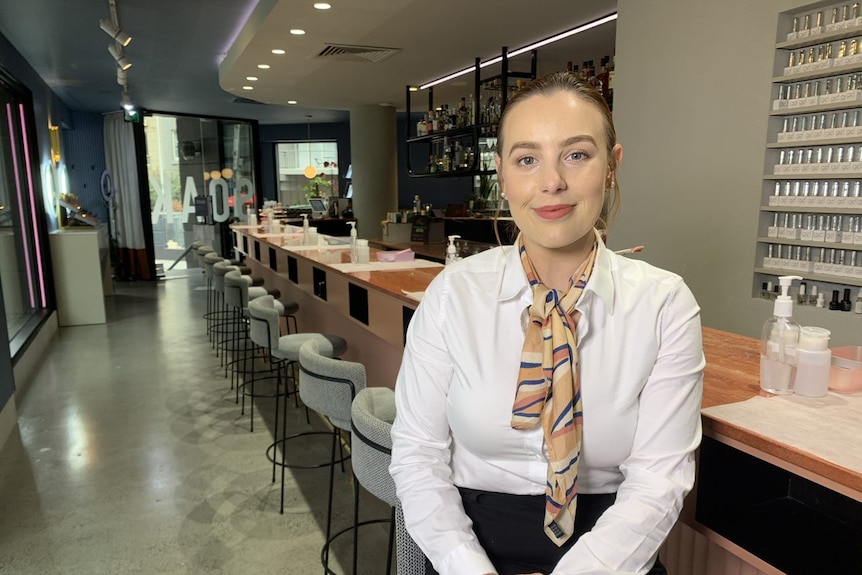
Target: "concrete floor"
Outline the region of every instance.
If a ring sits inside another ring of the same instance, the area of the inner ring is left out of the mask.
[[[0,574],[224,574],[319,573],[329,470],[288,470],[284,514],[279,514],[279,482],[271,483],[271,466],[264,453],[272,438],[274,400],[256,399],[254,434],[249,432],[249,416],[241,413],[204,331],[205,292],[201,274],[155,283],[117,284],[116,295],[107,299],[108,324],[61,329],[33,382],[16,396],[19,427],[0,452]],[[362,529],[359,574],[384,572],[388,525],[375,525]],[[335,531],[352,522],[352,474],[336,471]],[[323,435],[290,442],[287,455],[290,461],[321,461],[328,457],[329,439]],[[349,534],[334,546],[332,568],[338,573],[348,573],[353,542]],[[290,404],[288,432],[326,428],[314,413],[308,426],[303,411]],[[389,507],[362,491],[362,519],[389,516]]]

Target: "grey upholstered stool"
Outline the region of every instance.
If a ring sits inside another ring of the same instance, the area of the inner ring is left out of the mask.
[[[352,403],[357,393],[366,388],[366,374],[364,366],[360,363],[331,359],[321,354],[319,342],[314,339],[303,344],[299,351],[300,377],[300,397],[305,405],[327,418],[333,427],[332,436],[330,474],[325,543],[321,553],[321,558],[325,575],[335,574],[329,567],[329,547],[332,540],[332,506],[336,457],[336,448],[339,443],[340,430],[350,432]],[[356,573],[355,555],[354,551],[354,574]]]
[[[358,541],[358,527],[387,521],[390,525],[389,541],[385,574],[390,574],[395,532],[395,508],[398,502],[394,482],[388,470],[391,460],[391,450],[392,446],[391,431],[396,412],[394,392],[390,389],[377,387],[371,388],[367,387],[356,395],[351,407],[351,457],[353,473],[358,484],[354,488],[354,572],[356,572]],[[392,506],[391,518],[359,522],[359,484],[377,498]]]
[[[280,335],[280,317],[279,302],[273,298],[264,296],[249,302],[250,328],[251,337],[258,345],[267,346],[271,357],[279,361],[282,368],[284,391],[280,394],[276,394],[276,420],[273,443],[267,448],[267,456],[273,465],[272,481],[275,482],[276,465],[281,467],[281,488],[280,513],[284,512],[284,492],[285,468],[309,469],[330,466],[333,462],[326,462],[318,464],[301,465],[286,462],[287,441],[300,437],[323,434],[329,435],[329,432],[309,431],[288,436],[286,427],[288,395],[288,380],[292,379],[296,390],[296,378],[288,375],[289,371],[298,362],[302,345],[308,342],[315,342],[319,354],[334,358],[339,357],[347,351],[347,342],[339,336],[316,333],[294,333],[286,335]],[[282,405],[282,429],[278,430],[279,398],[284,398]],[[280,463],[277,457],[277,450],[280,445],[282,453]]]
[[[253,281],[250,276],[244,275],[237,269],[228,271],[224,276],[224,291],[225,301],[232,314],[234,326],[231,332],[233,337],[227,338],[224,351],[232,357],[225,362],[225,377],[230,372],[232,389],[236,382],[237,402],[242,394],[243,402],[241,413],[244,415],[246,390],[239,387],[239,376],[247,373],[249,369],[249,361],[254,361],[254,357],[249,357],[249,351],[254,351],[254,347],[248,336],[248,307],[249,301],[268,295],[279,296],[278,290],[269,290],[263,287],[250,285]],[[253,419],[253,401],[251,405]]]

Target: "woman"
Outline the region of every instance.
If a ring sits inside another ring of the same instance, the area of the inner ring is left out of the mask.
[[[617,197],[616,171],[622,156],[608,108],[598,92],[566,73],[556,73],[531,83],[512,98],[502,116],[498,132],[496,167],[501,189],[520,233],[514,246],[498,247],[449,266],[430,284],[411,323],[396,387],[397,417],[393,427],[392,472],[409,531],[440,575],[527,574],[583,575],[665,573],[655,558],[694,482],[694,451],[699,443],[703,361],[699,307],[679,276],[609,252],[594,227],[615,208]]]

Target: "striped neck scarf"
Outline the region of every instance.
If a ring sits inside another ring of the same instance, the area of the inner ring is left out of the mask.
[[[531,429],[541,420],[549,458],[544,529],[546,535],[559,547],[573,534],[577,492],[577,473],[582,435],[582,407],[579,377],[576,327],[579,315],[575,307],[591,274],[598,250],[594,247],[587,259],[569,280],[569,289],[564,295],[543,285],[536,274],[521,238],[518,247],[522,264],[533,293],[533,303],[529,309],[529,322],[526,331],[511,424],[514,429]]]

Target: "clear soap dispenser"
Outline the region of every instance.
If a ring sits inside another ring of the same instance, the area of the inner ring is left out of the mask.
[[[449,243],[446,250],[445,263],[447,265],[454,262],[458,260],[457,252],[456,247],[454,241],[460,238],[460,235],[450,235],[448,237]]]
[[[780,276],[779,281],[782,293],[775,299],[773,316],[764,325],[762,334],[760,366],[760,384],[762,389],[772,394],[792,394],[792,385],[797,359],[797,350],[800,338],[800,326],[793,318],[793,298],[788,294],[793,280],[802,280],[800,276]]]
[[[350,255],[351,263],[357,263],[357,255],[356,242],[357,238],[356,223],[355,221],[350,221],[346,223],[351,226],[350,233]]]
[[[308,245],[309,227],[308,214],[304,213],[300,215],[303,217],[302,228],[303,238],[302,245]]]

